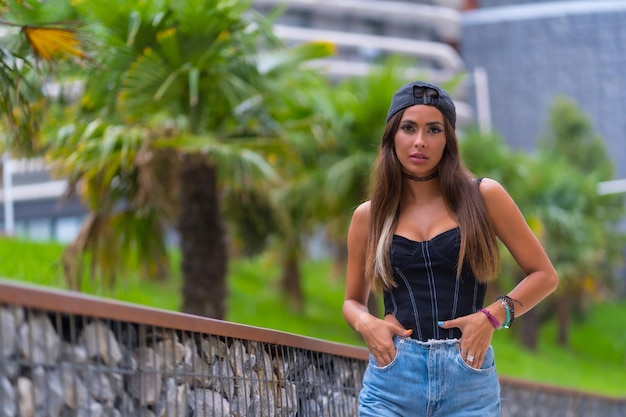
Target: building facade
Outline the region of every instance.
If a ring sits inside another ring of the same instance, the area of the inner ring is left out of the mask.
[[[67,181],[60,179],[53,179],[44,161],[40,159],[22,160],[10,160],[3,158],[3,188],[0,193],[0,221],[3,225],[2,232],[33,240],[68,242],[74,239],[79,230],[86,211],[77,196],[66,196],[67,188]]]
[[[605,141],[608,153],[614,158],[617,178],[626,178],[626,110],[626,1],[545,1],[481,0],[479,8],[463,13],[463,32],[460,52],[468,68],[481,67],[486,73],[492,126],[512,147],[529,151],[534,149],[538,138],[546,132],[550,107],[557,96],[565,96],[575,100],[581,109],[591,120],[596,131]]]

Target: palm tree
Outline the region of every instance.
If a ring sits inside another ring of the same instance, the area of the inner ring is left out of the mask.
[[[621,259],[620,253],[624,244],[624,233],[615,226],[624,213],[624,200],[622,196],[602,196],[597,193],[597,183],[612,179],[614,169],[606,151],[603,140],[595,133],[589,120],[578,108],[575,102],[564,97],[560,97],[555,100],[550,112],[550,129],[547,135],[540,139],[539,145],[546,155],[542,169],[562,167],[553,173],[556,180],[545,186],[548,200],[544,206],[543,218],[546,230],[545,237],[546,243],[553,253],[555,265],[562,279],[556,295],[556,310],[559,327],[558,342],[565,346],[568,342],[569,322],[574,311],[582,312],[589,300],[594,298],[602,287],[609,287],[614,284],[615,271]]]
[[[560,276],[560,285],[553,298],[558,328],[558,342],[563,345],[567,345],[569,324],[574,310],[581,311],[586,299],[593,299],[595,289],[599,288],[603,264],[612,261],[607,258],[605,249],[609,244],[605,221],[599,215],[596,190],[597,176],[576,170],[572,165],[549,154],[544,154],[534,160],[526,177],[526,211],[539,225],[539,236]]]
[[[318,224],[319,214],[323,201],[319,200],[320,191],[318,187],[323,170],[324,155],[334,152],[336,144],[327,115],[325,111],[328,105],[328,93],[332,90],[327,79],[316,70],[293,72],[292,58],[280,60],[281,64],[274,67],[272,79],[277,81],[272,90],[278,92],[269,101],[273,119],[282,121],[280,131],[284,141],[289,144],[289,151],[278,157],[277,165],[281,167],[282,184],[270,193],[275,209],[277,224],[273,249],[281,266],[280,282],[287,303],[293,310],[302,312],[304,305],[304,295],[301,283],[300,264],[305,255],[307,238],[313,233]],[[313,44],[308,52],[312,57],[333,53],[329,44]]]
[[[102,71],[95,72],[86,79],[87,91],[81,102],[83,119],[92,120],[89,124],[69,126],[61,131],[56,154],[68,168],[64,173],[83,185],[92,202],[92,222],[87,222],[79,238],[71,248],[81,257],[87,250],[104,271],[111,271],[119,259],[111,257],[113,235],[133,241],[140,252],[147,248],[155,249],[152,254],[163,254],[167,219],[173,219],[182,254],[183,294],[183,312],[223,319],[225,313],[226,281],[229,247],[220,198],[222,191],[239,192],[260,189],[259,182],[278,181],[277,171],[264,159],[269,155],[280,155],[285,147],[277,141],[277,126],[266,104],[272,95],[269,81],[274,65],[264,57],[279,44],[271,33],[270,21],[250,11],[248,2],[196,0],[138,4],[120,1],[113,6],[106,0],[89,0],[76,4],[83,18],[91,23],[102,42],[98,52]],[[144,236],[108,229],[102,225],[128,225],[132,220],[143,226]],[[155,160],[165,164],[176,179],[168,186],[159,179],[170,175],[160,173]],[[80,273],[80,262],[67,262],[71,272]],[[74,145],[70,153],[64,152],[68,144]],[[158,242],[148,246],[146,240]],[[102,197],[110,200],[102,205]]]
[[[101,130],[75,128],[83,139],[97,149],[107,144],[113,152],[102,152],[103,157],[118,154],[120,163],[94,164],[105,171],[74,170],[72,178],[77,181],[93,172],[95,194],[112,198],[108,205],[98,201],[93,221],[86,223],[78,240],[70,248],[81,254],[86,249],[96,250],[92,259],[103,265],[116,263],[107,247],[92,245],[108,233],[99,225],[109,224],[122,213],[132,216],[137,190],[132,187],[139,172],[136,158],[143,145],[149,157],[154,147],[172,146],[179,150],[176,159],[176,212],[170,212],[179,219],[173,221],[181,243],[183,284],[183,310],[190,313],[219,318],[224,317],[225,281],[228,255],[224,228],[218,202],[218,159],[234,153],[236,148],[220,148],[221,141],[232,135],[237,106],[258,96],[262,83],[253,58],[261,41],[272,42],[265,32],[268,26],[247,12],[247,2],[222,1],[219,5],[208,1],[171,1],[166,4],[153,2],[138,3],[121,1],[114,4],[106,0],[88,0],[75,5],[84,20],[93,26],[94,38],[102,40],[97,52],[101,68],[86,79],[86,93],[81,102],[83,113],[88,120],[98,117],[106,125]],[[165,229],[160,211],[164,206],[153,200],[153,209],[139,213],[142,219],[153,226],[145,229],[156,235],[136,239],[141,243],[153,237],[162,252]],[[115,204],[126,199],[133,210],[116,210]],[[66,157],[76,159],[81,153],[75,152]]]

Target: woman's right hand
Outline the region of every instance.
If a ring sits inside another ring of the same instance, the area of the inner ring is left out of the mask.
[[[392,314],[386,315],[384,321],[368,313],[367,306],[371,289],[368,281],[365,277],[366,252],[369,233],[370,211],[370,201],[363,203],[355,210],[348,233],[348,257],[346,279],[346,287],[344,303],[342,307],[342,314],[349,325],[355,330],[360,333],[377,363],[382,366],[389,365],[396,355],[393,336],[407,337],[412,333],[404,329]]]
[[[408,337],[412,334],[412,330],[408,330],[401,326],[393,316],[388,316],[383,320],[377,318],[364,311],[359,317],[359,325],[355,327],[364,339],[369,351],[373,356],[378,367],[383,367],[392,362],[396,355],[396,351],[393,340],[393,336]]]

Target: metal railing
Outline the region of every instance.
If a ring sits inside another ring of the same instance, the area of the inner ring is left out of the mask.
[[[150,416],[355,416],[360,383],[366,364],[364,349],[294,335],[181,314],[161,311],[71,294],[0,283],[0,416]]]
[[[286,333],[106,300],[75,293],[45,289],[0,281],[0,417],[206,417],[210,416],[227,417],[302,417],[317,416],[356,417],[362,377],[367,365],[368,353],[366,349]],[[614,398],[501,377],[502,397],[502,417],[622,417],[626,415],[626,398]]]

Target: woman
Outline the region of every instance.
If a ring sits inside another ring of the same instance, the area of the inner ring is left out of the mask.
[[[500,416],[499,388],[491,342],[494,330],[505,328],[555,290],[558,279],[552,264],[513,200],[501,185],[492,179],[475,179],[461,162],[455,133],[456,113],[452,100],[444,90],[433,84],[417,81],[404,86],[393,95],[372,179],[370,200],[363,203],[355,210],[348,233],[348,253],[347,282],[343,313],[348,324],[361,334],[370,352],[370,361],[363,380],[359,409],[360,417],[415,416],[438,416],[481,417]],[[487,282],[496,278],[499,268],[498,240],[502,241],[526,275],[522,282],[508,293],[492,301],[483,308]],[[385,311],[383,319],[372,316],[366,307],[370,290],[383,295]]]

